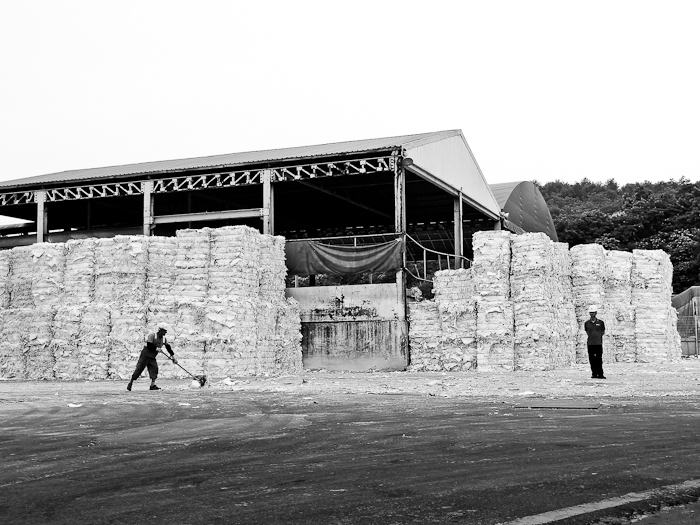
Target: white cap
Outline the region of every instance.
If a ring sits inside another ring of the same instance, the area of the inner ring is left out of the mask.
[[[598,308],[596,305],[591,305],[588,310],[589,313],[596,312],[597,314]]]
[[[159,322],[157,326],[157,330],[165,330],[166,332],[169,331],[169,327],[167,323],[163,322]]]

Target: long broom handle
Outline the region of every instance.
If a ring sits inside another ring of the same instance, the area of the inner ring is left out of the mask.
[[[164,352],[163,351],[163,350],[159,348],[159,352],[166,356],[169,360],[173,361],[174,364],[179,367],[189,375],[195,379],[197,379],[194,375],[182,367],[179,363],[175,363],[172,357]]]

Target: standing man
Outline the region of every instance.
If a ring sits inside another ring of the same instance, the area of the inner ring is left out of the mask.
[[[134,372],[127,386],[127,390],[131,392],[133,382],[139,378],[144,369],[148,368],[149,376],[151,380],[150,390],[161,390],[155,383],[158,375],[158,366],[156,357],[160,349],[165,346],[175,364],[177,364],[177,360],[175,359],[173,350],[166,340],[167,326],[165,323],[159,323],[156,333],[149,334],[146,339],[146,344],[142,350]]]
[[[597,306],[592,305],[589,309],[590,319],[585,322],[584,327],[588,337],[587,345],[590,365],[592,373],[592,378],[602,379],[606,379],[603,372],[602,360],[603,348],[602,344],[605,331],[605,325],[603,321],[597,318]]]

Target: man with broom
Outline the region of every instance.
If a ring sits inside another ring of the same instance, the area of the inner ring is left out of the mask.
[[[173,351],[165,336],[167,332],[167,325],[164,323],[159,323],[156,333],[149,334],[146,339],[146,344],[142,350],[134,372],[127,386],[127,390],[131,391],[134,381],[138,379],[143,371],[147,368],[151,381],[150,390],[161,390],[156,384],[156,380],[158,375],[158,366],[156,357],[163,345],[169,353],[173,362],[177,364]]]

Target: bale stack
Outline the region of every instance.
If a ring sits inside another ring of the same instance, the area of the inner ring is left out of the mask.
[[[515,365],[514,356],[514,322],[513,305],[510,299],[510,266],[511,262],[510,233],[506,231],[483,231],[473,234],[474,261],[472,266],[477,312],[477,370],[513,370]]]
[[[110,319],[108,365],[108,377],[115,379],[126,379],[130,377],[144,345],[147,332],[146,320],[147,316],[147,308],[141,303],[119,303],[112,306],[110,310]]]
[[[287,272],[285,261],[285,238],[278,236],[260,236],[260,260],[261,264],[257,265],[259,280],[259,293],[261,300],[277,302],[284,299],[284,289],[286,286],[285,280]]]
[[[554,305],[554,313],[553,340],[555,345],[553,359],[554,368],[567,367],[576,362],[576,345],[578,326],[573,296],[571,255],[570,257],[568,243],[553,243],[553,267],[554,273],[552,283],[552,296],[558,300]]]
[[[78,340],[78,350],[80,362],[80,376],[74,379],[100,380],[109,378],[109,368],[111,320],[110,308],[104,305],[96,304],[85,306],[82,310],[82,314],[80,322],[80,334]]]
[[[55,309],[49,307],[25,309],[23,313],[24,317],[24,330],[26,330],[26,369],[25,378],[31,380],[47,380],[54,379],[54,369],[56,361],[51,344],[53,339],[53,324]]]
[[[632,287],[631,297],[636,322],[635,329],[637,362],[661,362],[680,359],[681,353],[680,341],[673,332],[677,333],[672,312],[671,299],[672,291],[671,282],[673,269],[668,254],[660,250],[633,250],[631,279]]]
[[[65,265],[64,284],[63,303],[72,305],[89,304],[95,300],[96,256],[97,239],[82,239],[80,240],[70,240],[66,243],[65,256],[66,261]]]
[[[147,247],[146,296],[147,304],[174,305],[177,299],[173,291],[177,275],[176,268],[178,239],[174,237],[151,236],[146,239]]]
[[[258,335],[257,318],[259,314],[257,301],[252,298],[216,302],[212,300],[208,301],[206,307],[206,316],[204,330],[207,335],[204,360],[204,368],[207,375],[213,377],[239,376],[254,375],[262,371],[260,360],[260,354],[268,350],[267,348],[258,348]]]
[[[410,360],[409,371],[441,371],[440,359],[441,355],[440,340],[441,335],[440,316],[437,301],[422,301],[420,302],[410,302],[408,310],[410,353]]]
[[[33,305],[37,308],[43,308],[63,303],[64,280],[66,261],[64,243],[40,243],[31,246],[30,250],[32,261],[31,265],[34,274],[32,280],[32,291]]]
[[[11,252],[7,250],[0,250],[0,310],[9,307],[9,289],[10,267],[10,258]]]
[[[55,359],[54,370],[54,378],[64,380],[75,379],[81,377],[79,343],[81,319],[85,306],[70,304],[66,304],[57,307],[53,322],[53,338],[51,342],[52,351]]]
[[[172,330],[168,332],[167,338],[173,346],[179,364],[191,373],[197,375],[204,375],[205,346],[207,337],[203,330],[206,320],[206,312],[203,303],[187,302],[182,302],[177,304],[171,317],[163,319],[163,315],[171,315],[163,310],[157,313],[151,313],[148,326],[150,331],[155,331],[157,324],[157,320],[163,320],[169,324]],[[163,369],[164,377],[183,378],[189,377],[182,369],[176,366]]]
[[[553,242],[543,233],[529,233],[512,237],[511,244],[512,254],[510,280],[511,286],[511,296],[514,307],[514,336],[515,368],[525,370],[548,370],[553,368],[554,362],[555,347],[558,341],[555,335],[555,306],[563,302],[554,283],[555,279]]]
[[[636,358],[635,329],[635,321],[634,310],[631,303],[632,290],[631,285],[632,261],[633,253],[618,251],[607,251],[605,255],[606,277],[604,284],[604,302],[602,309],[605,313],[605,317],[599,316],[604,322],[607,329],[603,339],[603,356],[604,362],[635,362]]]
[[[476,324],[477,320],[476,303],[474,296],[474,285],[471,269],[442,270],[435,273],[434,284],[435,300],[438,305],[438,312],[440,319],[440,353],[438,361],[441,370],[452,371],[463,371],[475,369],[477,365]]]
[[[27,346],[28,334],[25,323],[25,318],[29,309],[12,308],[0,311],[1,328],[0,337],[0,377],[19,379],[24,379],[26,376]]]
[[[145,299],[145,292],[147,261],[147,251],[145,242],[143,237],[127,236],[117,236],[109,239],[100,239],[96,246],[95,299],[96,303],[117,305],[125,303],[143,303]]]
[[[576,362],[581,363],[588,363],[587,335],[584,329],[584,322],[590,318],[588,310],[591,305],[596,305],[598,309],[598,318],[605,320],[606,313],[603,308],[605,288],[606,268],[605,249],[599,244],[575,245],[570,251],[572,267],[572,284],[574,303],[578,325],[578,332],[576,350]]]
[[[34,298],[32,292],[32,283],[35,273],[33,262],[32,250],[32,246],[22,246],[10,250],[10,270],[7,290],[9,295],[8,308],[34,308]]]
[[[176,257],[174,262],[176,273],[176,277],[172,289],[173,295],[183,301],[201,301],[206,300],[209,282],[208,270],[211,253],[210,227],[199,230],[190,229],[178,230],[176,234]]]
[[[275,361],[274,370],[280,374],[300,374],[303,370],[301,355],[301,343],[302,337],[300,315],[300,304],[293,298],[288,298],[278,305],[278,312],[274,335]]]

